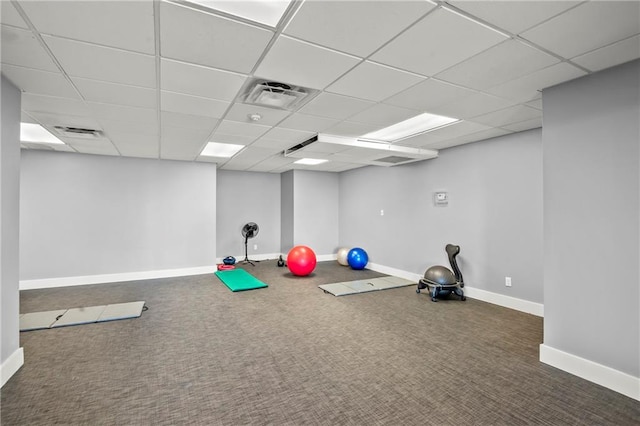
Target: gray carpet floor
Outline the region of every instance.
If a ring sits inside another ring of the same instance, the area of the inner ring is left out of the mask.
[[[243,266],[270,287],[233,294],[213,275],[27,291],[21,292],[21,313],[142,300],[150,307],[141,318],[21,333],[26,363],[1,390],[1,425],[177,425],[182,424],[229,425],[640,425],[640,403],[609,390],[538,362],[538,347],[542,340],[543,319],[472,299],[431,302],[427,293],[416,294],[415,286],[341,297],[323,293],[316,285],[381,276],[373,271],[354,271],[335,262],[321,262],[310,277],[295,277],[271,261]]]

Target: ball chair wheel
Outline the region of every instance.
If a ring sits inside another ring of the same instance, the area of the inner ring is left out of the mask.
[[[432,302],[437,302],[437,298],[435,297],[431,297]]]
[[[462,296],[460,300],[462,301],[466,301],[466,297],[464,296]]]
[[[420,294],[420,288],[417,288],[416,291],[416,293]]]

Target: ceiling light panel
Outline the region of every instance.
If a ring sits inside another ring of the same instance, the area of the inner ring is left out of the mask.
[[[220,11],[252,21],[264,24],[272,27],[276,27],[291,2],[290,0],[265,0],[257,1],[253,0],[233,1],[226,0],[222,1],[208,0],[189,0],[190,3],[198,4],[210,9]]]
[[[254,74],[260,77],[316,89],[324,88],[358,63],[361,59],[287,37],[280,36],[269,51]]]
[[[420,134],[458,121],[459,119],[426,113],[424,113],[401,122],[379,130],[363,135],[361,139],[367,139],[388,142],[396,142],[406,138]]]
[[[580,5],[523,33],[522,37],[566,58],[571,58],[637,34],[640,28],[640,1],[590,1]],[[616,25],[601,25],[602,22],[612,22]]]
[[[438,9],[424,18],[418,23],[385,46],[371,57],[372,60],[391,65],[427,76],[431,76],[469,57],[501,42],[506,40],[506,36],[450,11],[443,9]]]
[[[328,161],[329,160],[324,159],[304,158],[294,161],[294,164],[307,165],[317,165],[322,164]]]
[[[213,142],[208,142],[204,149],[202,151],[200,155],[202,156],[217,157],[226,158],[230,158],[244,148],[244,145],[232,144]]]
[[[284,33],[317,44],[362,57],[366,57],[417,19],[434,8],[436,4],[426,1],[405,1],[401,2],[393,1],[305,1],[285,29]],[[384,21],[384,25],[379,24]]]
[[[367,61],[365,61],[357,66],[344,76],[327,88],[327,91],[369,100],[379,102],[408,88],[424,80],[421,76]]]
[[[20,141],[23,142],[41,143],[58,144],[63,144],[63,142],[43,127],[37,124],[31,123],[20,123]]]
[[[171,3],[161,2],[160,7],[160,37],[161,53],[163,57],[179,60],[245,74],[250,73],[273,36],[273,31],[240,22]]]

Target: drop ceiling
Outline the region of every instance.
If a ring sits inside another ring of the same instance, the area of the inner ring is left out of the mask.
[[[368,165],[394,165],[406,152],[418,154],[415,159],[434,158],[438,150],[542,126],[542,89],[640,57],[640,1],[349,1],[321,0],[291,1],[275,27],[185,1],[11,1],[1,1],[1,73],[22,91],[22,122],[37,123],[54,132],[55,125],[100,130],[100,136],[92,139],[59,136],[65,145],[22,144],[24,149],[44,149],[92,154],[217,163],[220,169],[281,173],[294,168],[338,172]],[[457,123],[397,142],[383,152],[349,141],[424,112],[458,118]],[[291,111],[244,103],[250,81],[274,81],[308,89],[309,95]],[[244,145],[243,149],[230,159],[199,155],[209,141]],[[300,156],[285,156],[282,152],[320,134],[319,143],[307,145],[300,153],[329,161],[316,166],[294,164]]]

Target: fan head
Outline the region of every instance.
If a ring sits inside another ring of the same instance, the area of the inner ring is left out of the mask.
[[[259,232],[259,228],[257,224],[253,222],[248,222],[250,223],[245,224],[242,229],[242,235],[247,239],[255,237],[258,233]]]

